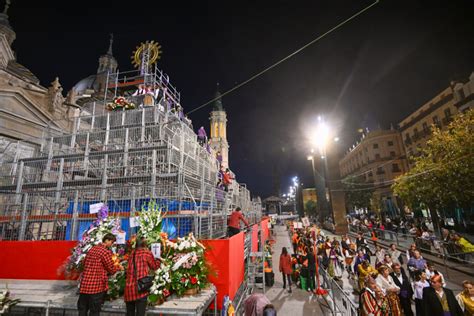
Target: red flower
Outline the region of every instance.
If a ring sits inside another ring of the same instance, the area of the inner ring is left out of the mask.
[[[198,279],[192,276],[190,277],[191,283],[192,285],[193,283],[193,285],[197,283]]]
[[[181,280],[182,283],[186,282],[186,278],[184,277],[182,277]]]
[[[166,297],[168,297],[170,294],[169,290],[167,289],[163,289],[163,295]]]

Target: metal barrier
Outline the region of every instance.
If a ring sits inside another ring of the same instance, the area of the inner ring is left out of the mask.
[[[331,311],[332,315],[336,315],[355,316],[359,315],[358,312],[358,304],[352,300],[349,296],[334,279],[330,277],[328,273],[322,268],[319,269],[320,280],[322,281],[321,286],[328,291],[329,299],[325,298],[326,301]]]
[[[456,252],[454,249],[454,244],[451,242],[446,242],[433,239],[426,239],[410,234],[405,234],[393,231],[376,229],[369,230],[365,225],[356,226],[354,225],[349,225],[349,232],[357,233],[361,233],[366,237],[370,239],[372,238],[372,231],[375,233],[377,240],[391,244],[396,244],[399,249],[408,250],[412,244],[415,244],[422,253],[431,255],[440,260],[445,268],[446,277],[449,277],[449,268],[455,268],[465,270],[464,272],[468,273],[474,269],[474,261],[470,258],[474,257],[474,252],[468,253]]]

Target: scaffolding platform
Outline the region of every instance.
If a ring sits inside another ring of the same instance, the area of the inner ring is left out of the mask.
[[[227,236],[227,217],[233,209],[240,206],[249,222],[258,222],[261,216],[261,205],[259,200],[253,201],[246,186],[234,180],[226,191],[216,186],[219,179],[219,165],[215,153],[198,142],[197,136],[189,122],[182,117],[179,92],[170,84],[169,77],[155,67],[148,74],[135,71],[111,73],[107,74],[107,90],[101,100],[86,102],[81,109],[81,113],[73,121],[55,126],[70,126],[71,130],[59,130],[48,127],[44,132],[42,145],[33,157],[16,159],[0,166],[0,240],[77,240],[92,222],[89,210],[91,204],[106,203],[110,214],[121,218],[123,229],[131,234],[136,232],[128,226],[130,218],[135,216],[149,200],[155,200],[168,215],[169,221],[176,229],[177,237],[184,236],[191,232],[199,239],[217,239]],[[160,92],[153,96],[152,106],[143,106],[143,95],[124,94],[119,86],[123,84],[135,90],[136,80],[143,80],[149,88]],[[136,109],[111,111],[106,110],[108,104],[117,97],[122,97],[137,105]]]
[[[56,314],[55,311],[61,311],[65,314],[77,312],[78,289],[76,281],[31,280],[0,279],[0,289],[8,288],[13,299],[21,299],[20,303],[11,311],[11,315],[22,315],[26,310],[31,309],[42,310],[47,315]],[[172,295],[163,304],[147,308],[147,314],[176,315],[202,315],[213,302],[216,307],[217,292],[215,286],[211,284],[208,288],[195,295],[179,297]],[[108,301],[103,304],[102,312],[117,314],[125,314],[125,304],[122,298],[112,301]],[[218,312],[214,309],[214,316]]]

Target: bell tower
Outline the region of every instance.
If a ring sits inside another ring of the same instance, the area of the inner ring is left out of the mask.
[[[210,114],[210,145],[212,149],[216,152],[220,152],[222,156],[222,165],[225,169],[229,167],[229,161],[228,152],[229,146],[227,140],[226,130],[227,120],[226,113],[224,109],[222,104],[221,95],[219,91],[219,84],[217,84],[217,91],[215,96],[216,100],[214,103],[212,112]]]
[[[16,34],[12,28],[9,23],[8,15],[8,11],[11,1],[7,0],[5,4],[4,10],[0,14],[0,68],[5,69],[10,61],[15,60],[15,56],[11,46],[16,37]]]
[[[113,34],[110,34],[109,47],[107,53],[99,57],[99,66],[97,71],[98,75],[100,73],[108,72],[112,73],[116,72],[118,64],[116,59],[114,57],[112,52],[113,40]]]

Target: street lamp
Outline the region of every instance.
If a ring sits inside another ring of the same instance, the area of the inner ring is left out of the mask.
[[[316,175],[315,162],[315,151],[312,147],[310,156],[308,156],[308,160],[311,160],[314,180],[315,184],[320,207],[319,208],[320,216],[324,215],[320,212],[327,209],[330,213],[334,221],[330,193],[329,196],[329,202],[326,197],[326,187],[328,187],[326,178],[328,171],[326,148],[331,138],[331,131],[328,125],[321,116],[318,116],[318,122],[315,129],[311,135],[311,139],[312,145],[316,148],[319,155],[324,164],[321,170],[322,175],[318,178]],[[334,142],[338,142],[340,137],[333,137]],[[323,218],[319,219],[323,221]]]

